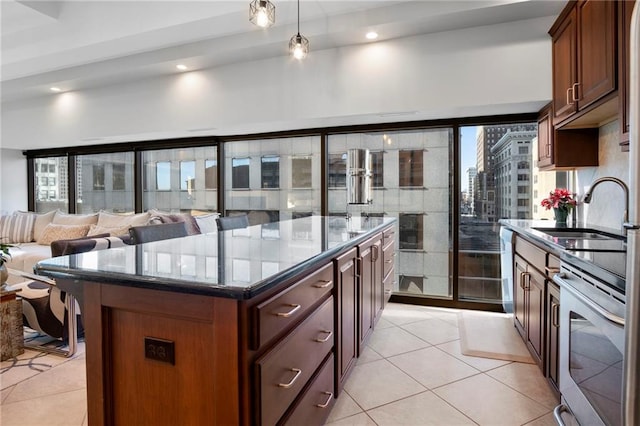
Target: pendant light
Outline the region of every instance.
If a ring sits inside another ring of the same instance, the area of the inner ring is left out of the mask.
[[[294,58],[299,60],[304,59],[307,55],[309,51],[309,40],[305,37],[300,34],[300,15],[299,0],[298,1],[298,17],[297,21],[298,29],[297,34],[292,37],[289,44],[289,49],[291,54]]]
[[[267,28],[271,26],[275,23],[275,5],[268,0],[253,0],[250,4],[250,11],[249,20],[254,24],[259,27],[263,28]]]

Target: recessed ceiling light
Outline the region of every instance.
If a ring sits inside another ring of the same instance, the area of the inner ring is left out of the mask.
[[[50,87],[50,91],[55,92],[60,92],[63,90],[57,87]]]
[[[378,33],[374,31],[369,31],[371,32],[366,33],[366,38],[369,40],[374,40],[378,38]]]
[[[177,66],[176,64],[176,68],[181,71],[186,71],[188,69],[186,65],[182,64],[178,64]]]

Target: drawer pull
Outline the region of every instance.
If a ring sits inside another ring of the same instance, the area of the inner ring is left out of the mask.
[[[559,310],[560,306],[558,303],[552,302],[552,317],[551,321],[554,328],[558,328],[560,327],[559,322]]]
[[[389,264],[393,263],[393,257],[392,259],[386,260],[385,259],[385,263]]]
[[[328,333],[328,334],[324,339],[316,338],[315,341],[318,342],[322,343],[326,342],[332,337],[333,333],[333,331],[327,330],[323,330],[322,333]]]
[[[321,408],[326,408],[330,403],[333,397],[333,396],[332,392],[326,392],[326,391],[322,393],[329,396],[324,404],[316,404],[316,407]]]
[[[302,372],[302,370],[296,368],[292,368],[289,370],[296,373],[289,383],[284,383],[286,384],[280,383],[278,385],[279,387],[288,388],[290,388],[295,382],[298,379]]]
[[[301,305],[299,304],[289,304],[286,306],[290,306],[294,308],[289,311],[289,312],[282,313],[280,312],[275,313],[276,316],[282,317],[286,318],[289,317],[296,312],[301,308]]]
[[[547,275],[552,275],[560,272],[560,268],[554,267],[545,267],[545,272],[546,270]]]
[[[314,284],[313,287],[323,289],[321,288],[326,288],[332,285],[334,281],[330,280],[320,280],[318,281],[324,283],[322,284]]]

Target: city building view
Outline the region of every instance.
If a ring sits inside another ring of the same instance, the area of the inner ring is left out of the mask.
[[[501,303],[498,219],[550,219],[552,214],[538,205],[552,188],[566,186],[566,172],[541,172],[537,167],[537,123],[460,127],[460,167],[458,253],[453,252],[452,214],[454,183],[450,170],[452,160],[453,128],[383,132],[331,134],[327,138],[327,201],[329,215],[372,216],[393,216],[399,219],[395,293],[412,296],[450,299],[453,294],[453,256],[458,255],[458,298],[469,301]],[[225,215],[248,213],[251,224],[264,224],[264,238],[278,237],[278,229],[269,229],[270,223],[321,213],[321,174],[320,136],[223,142]],[[196,147],[143,151],[143,209],[198,214],[218,212],[218,169],[217,146]],[[134,156],[131,151],[74,156],[77,213],[104,211],[122,213],[134,211]],[[37,211],[67,210],[68,200],[69,161],[67,157],[36,158],[35,164]],[[347,149],[366,148],[371,152],[373,199],[370,205],[348,205],[346,198]]]

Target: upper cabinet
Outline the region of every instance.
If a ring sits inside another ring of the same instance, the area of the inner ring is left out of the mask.
[[[574,128],[583,127],[595,127],[604,121],[616,116],[618,109],[618,102],[616,98],[617,82],[617,57],[616,53],[617,33],[616,2],[591,0],[570,1],[549,31],[552,38],[553,84],[553,126],[558,127]]]
[[[629,138],[629,120],[630,116],[629,107],[629,73],[630,64],[629,60],[630,52],[630,45],[629,47],[630,35],[631,17],[635,0],[619,1],[618,22],[619,47],[618,51],[619,57],[619,100],[620,140],[623,150],[628,150]]]
[[[553,109],[553,103],[549,103],[539,112],[538,123],[538,151],[537,166],[542,170],[549,170],[572,169],[577,167],[598,166],[598,128],[574,129],[558,129],[552,125]]]

